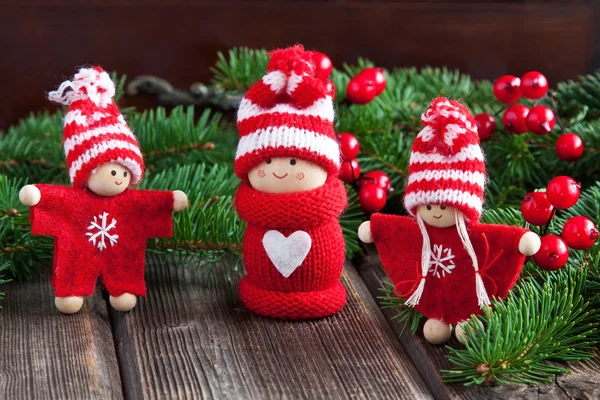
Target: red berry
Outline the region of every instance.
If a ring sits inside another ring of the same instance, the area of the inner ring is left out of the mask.
[[[582,156],[584,149],[584,145],[582,140],[579,136],[574,133],[566,133],[561,135],[557,141],[555,146],[556,152],[559,158],[566,161],[573,161],[578,159]]]
[[[578,201],[580,194],[580,187],[581,185],[571,178],[567,176],[559,176],[552,179],[548,184],[546,190],[546,194],[548,199],[553,206],[559,209],[566,209],[571,207]]]
[[[521,97],[520,82],[519,78],[511,75],[504,75],[497,79],[494,83],[493,87],[493,91],[494,95],[499,102],[506,104],[510,104],[516,102]]]
[[[346,183],[351,184],[355,182],[359,178],[360,174],[360,167],[359,163],[355,160],[346,161],[342,162],[340,170],[340,179]]]
[[[494,133],[497,127],[496,125],[495,118],[491,115],[486,113],[477,114],[474,118],[477,126],[479,138],[481,142],[489,140]]]
[[[503,125],[505,129],[512,133],[521,134],[525,133],[528,129],[526,124],[526,120],[529,110],[526,106],[519,104],[514,104],[506,109],[503,116],[502,121]]]
[[[526,119],[526,124],[528,129],[533,133],[539,135],[546,135],[554,128],[556,120],[553,112],[550,108],[543,106],[535,106],[530,109]]]
[[[368,80],[372,81],[374,85],[376,90],[376,94],[379,95],[385,90],[386,86],[386,79],[382,69],[373,67],[365,68],[356,76]]]
[[[548,222],[554,208],[548,200],[545,192],[532,192],[525,196],[521,205],[521,212],[525,221],[533,225],[542,226]]]
[[[372,101],[376,97],[377,93],[375,85],[373,81],[369,79],[365,79],[357,75],[350,80],[347,86],[347,96],[350,101],[355,104],[366,104]]]
[[[541,246],[538,252],[533,257],[534,262],[541,268],[545,270],[551,271],[559,269],[565,265],[568,260],[569,250],[563,239],[555,235],[546,235],[541,238]]]
[[[328,79],[332,72],[333,65],[329,57],[325,54],[320,52],[314,51],[313,54],[313,60],[315,64],[315,77],[322,79]]]
[[[339,133],[338,138],[340,145],[341,153],[345,161],[353,160],[357,157],[359,153],[360,147],[359,141],[354,136],[349,133]]]
[[[335,98],[336,90],[335,86],[331,80],[326,80],[325,83],[325,94],[332,97],[333,98]]]
[[[544,75],[539,72],[535,71],[531,71],[522,76],[521,81],[521,85],[520,89],[523,96],[529,99],[535,100],[545,96],[548,90],[548,82]]]
[[[363,211],[367,213],[372,213],[376,212],[380,210],[385,206],[387,199],[387,192],[382,188],[378,186],[374,185],[367,185],[359,190],[358,196],[358,200],[360,204]]]
[[[391,181],[389,177],[384,173],[380,171],[372,171],[363,175],[360,180],[360,187],[361,189],[366,186],[371,185],[375,185],[383,189],[388,193],[391,191]]]
[[[579,250],[585,250],[591,247],[595,242],[599,236],[599,232],[591,219],[583,216],[577,216],[569,219],[564,225],[562,231],[562,237],[571,248]]]

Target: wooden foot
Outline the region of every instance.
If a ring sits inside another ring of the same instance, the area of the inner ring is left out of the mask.
[[[111,305],[115,310],[125,312],[129,311],[134,308],[137,302],[136,296],[129,293],[125,293],[116,297],[110,296],[109,300]]]
[[[451,335],[451,326],[447,324],[442,321],[435,319],[429,319],[425,324],[423,328],[423,333],[425,338],[429,343],[438,345],[444,343],[450,339]]]
[[[75,296],[71,296],[67,297],[55,297],[55,304],[57,308],[61,313],[66,314],[73,314],[78,312],[82,308],[83,302],[83,297]]]

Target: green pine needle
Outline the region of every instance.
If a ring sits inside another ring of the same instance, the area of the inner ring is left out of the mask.
[[[417,332],[422,315],[413,307],[406,306],[403,298],[396,296],[394,286],[391,282],[385,281],[383,287],[378,290],[383,294],[377,298],[381,301],[381,309],[393,309],[397,311],[397,314],[392,319],[397,320],[402,323],[402,328],[399,336],[403,335],[406,329],[410,329],[411,333],[414,334]]]
[[[545,360],[564,361],[584,360],[593,357],[595,348],[592,336],[598,327],[598,311],[589,308],[589,303],[584,296],[585,290],[586,268],[565,268],[546,278],[542,284],[529,279],[521,281],[509,294],[505,301],[493,300],[493,309],[485,309],[484,316],[474,317],[465,327],[467,339],[464,349],[448,348],[449,353],[448,358],[454,366],[452,370],[442,371],[446,382],[460,382],[470,385],[493,381],[504,384],[513,383],[537,384],[543,382],[550,382],[555,374],[569,372],[567,368],[547,364]]]

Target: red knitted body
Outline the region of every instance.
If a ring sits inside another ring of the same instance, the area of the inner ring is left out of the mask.
[[[323,187],[306,192],[282,194],[267,194],[255,190],[246,182],[242,183],[236,194],[236,207],[239,214],[248,224],[244,239],[243,255],[247,275],[243,279],[240,285],[240,296],[246,308],[260,315],[277,318],[294,319],[318,318],[334,314],[342,308],[346,300],[346,292],[339,279],[343,268],[345,257],[344,240],[338,218],[346,204],[346,192],[342,183],[336,178],[330,178]],[[265,233],[274,229],[287,238],[294,232],[303,231],[309,234],[312,242],[309,252],[301,265],[287,278],[275,267],[264,247],[263,240]]]
[[[475,273],[471,260],[462,243],[455,226],[444,228],[427,227],[432,249],[432,258],[449,259],[442,262],[449,271],[437,267],[438,277],[432,267],[427,275],[423,296],[415,308],[428,318],[439,319],[449,324],[454,324],[468,319],[472,314],[480,315],[475,287]],[[415,218],[380,214],[374,214],[371,218],[371,229],[383,266],[394,284],[397,296],[407,299],[416,288],[421,278],[421,255],[423,239]],[[481,273],[488,295],[504,298],[515,284],[520,274],[525,258],[518,250],[519,241],[527,229],[508,226],[484,224],[471,224],[468,228],[469,237],[477,255]],[[442,249],[436,246],[443,245]]]
[[[145,296],[146,292],[144,277],[144,259],[147,239],[155,237],[171,237],[172,231],[173,192],[167,191],[127,190],[121,194],[113,197],[101,197],[86,189],[41,184],[36,186],[41,192],[41,201],[31,209],[30,219],[33,234],[55,237],[52,283],[57,297],[92,295],[98,276],[102,277],[103,282],[109,293],[113,296],[129,293],[139,296]],[[104,237],[105,247],[100,250],[100,235],[90,240],[98,230],[92,223],[102,227],[102,220],[98,217],[106,213],[107,228],[115,220],[114,226],[106,230],[109,235],[117,235],[113,244],[108,237]]]

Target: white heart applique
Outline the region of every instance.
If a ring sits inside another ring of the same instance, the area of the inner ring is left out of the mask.
[[[270,230],[265,233],[263,237],[263,246],[269,258],[280,273],[287,278],[302,264],[311,248],[312,242],[310,235],[304,231],[296,231],[286,238],[283,234],[276,230]]]

